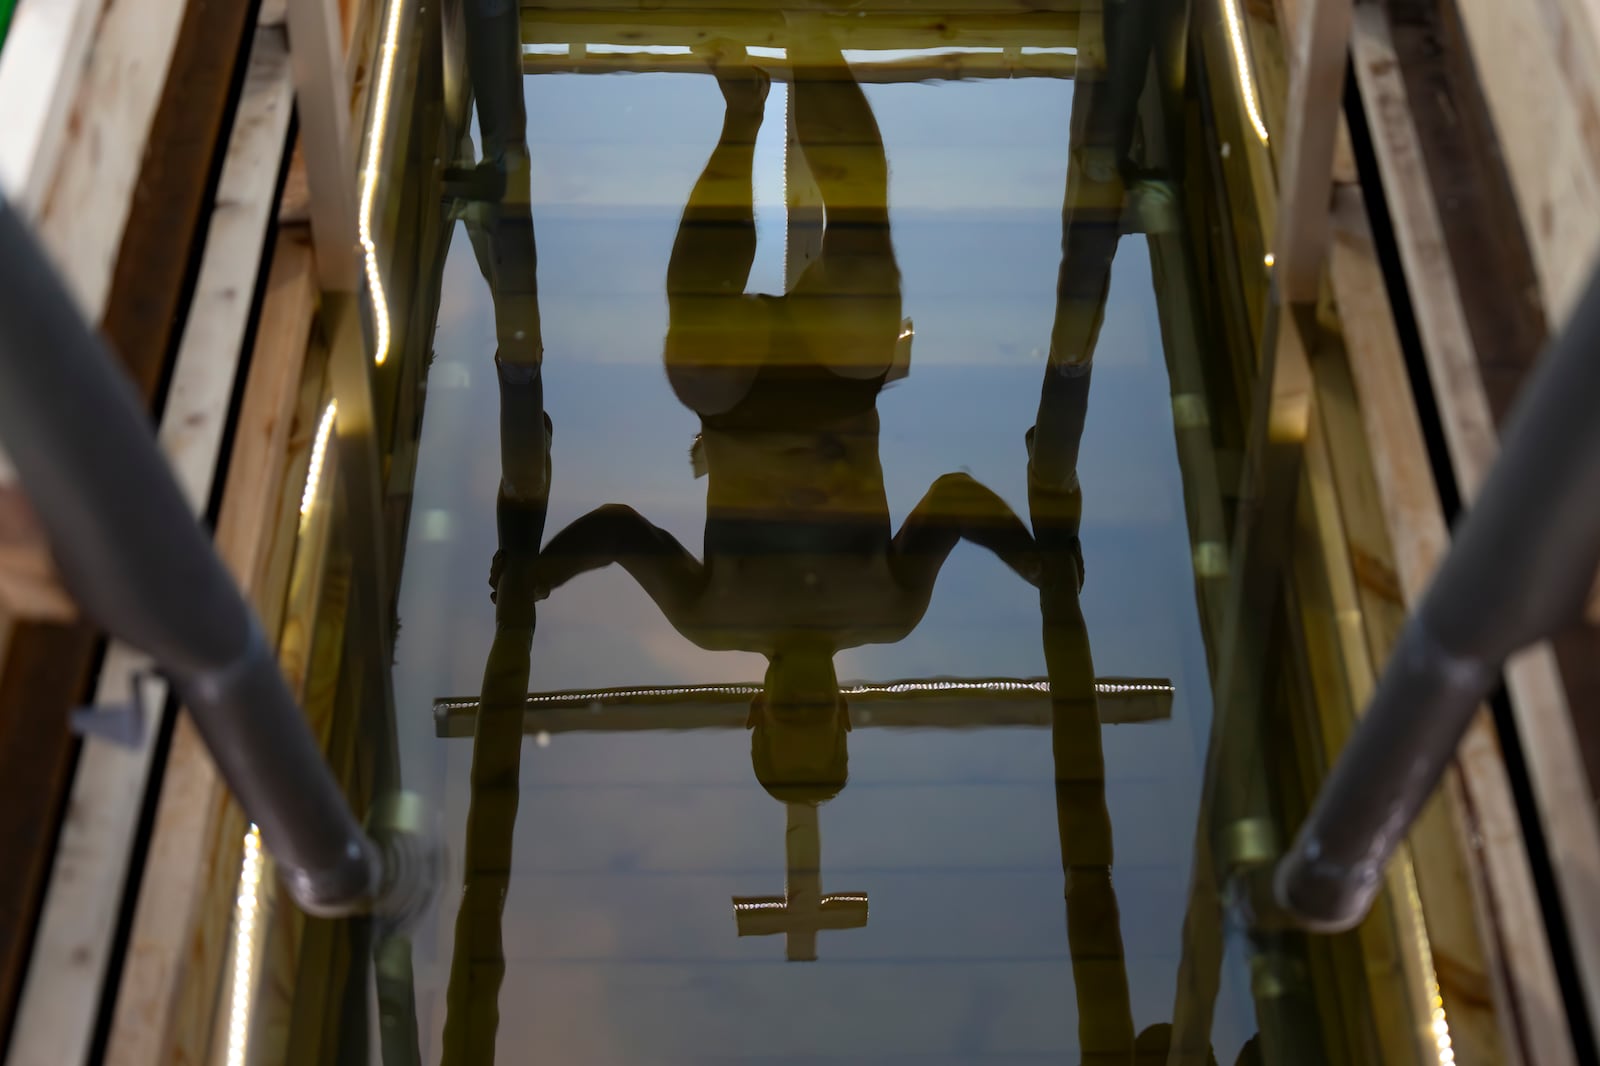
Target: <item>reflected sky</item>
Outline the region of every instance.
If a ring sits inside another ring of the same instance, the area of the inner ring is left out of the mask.
[[[1067,953],[1049,735],[1046,730],[856,731],[850,737],[850,785],[820,809],[823,890],[870,894],[866,928],[821,933],[816,964],[785,964],[782,937],[736,938],[730,897],[783,892],[785,810],[754,781],[745,731],[558,736],[525,740],[514,872],[502,922],[506,952],[498,1062],[1076,1062],[1077,1004]],[[1040,79],[864,87],[884,136],[904,311],[917,324],[909,374],[879,396],[881,463],[895,529],[939,476],[963,470],[1027,514],[1025,432],[1035,419],[1055,297],[1071,83]],[[699,555],[706,521],[706,480],[694,478],[689,451],[701,420],[676,399],[662,367],[666,269],[682,208],[717,137],[724,105],[710,77],[548,75],[526,80],[545,354],[545,406],[555,426],[548,532],[606,503],[627,503]],[[1136,1027],[1169,1020],[1210,706],[1158,318],[1144,242],[1127,238],[1115,261],[1079,469],[1084,496],[1082,605],[1099,674],[1171,678],[1177,689],[1171,720],[1105,728],[1106,792],[1116,839],[1115,871]],[[447,259],[402,589],[395,683],[406,784],[434,799],[459,866],[472,742],[434,737],[432,700],[476,693],[495,626],[488,585],[499,471],[494,313],[465,234],[459,228]],[[616,567],[582,575],[539,606],[532,688],[760,680],[766,663],[757,654],[703,651],[682,638],[627,574]],[[840,679],[1044,674],[1038,593],[988,552],[964,542],[948,558],[922,624],[903,642],[844,650],[835,661]],[[785,86],[773,86],[755,158],[758,251],[749,291],[783,291]],[[447,892],[415,944],[424,1061],[438,1061],[457,894]],[[1246,982],[1229,968],[1213,1032],[1219,1060],[1228,1063],[1253,1028]]]

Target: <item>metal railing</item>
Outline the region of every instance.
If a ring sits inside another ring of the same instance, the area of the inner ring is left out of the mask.
[[[429,848],[403,831],[376,843],[357,822],[281,673],[270,643],[188,506],[131,384],[83,318],[23,221],[0,196],[0,437],[50,541],[62,579],[86,614],[115,637],[148,654],[188,708],[224,779],[260,831],[297,903],[308,912],[329,916],[366,912],[403,919],[418,911],[437,877]]]
[[[1498,680],[1505,659],[1580,618],[1600,560],[1600,284],[1598,271],[1561,336],[1552,342],[1519,397],[1503,434],[1502,449],[1473,507],[1455,531],[1454,542],[1420,605],[1408,620],[1362,721],[1323,786],[1293,847],[1276,869],[1275,895],[1293,918],[1309,928],[1336,932],[1357,925],[1382,887],[1382,869],[1437,785],[1479,705]]]

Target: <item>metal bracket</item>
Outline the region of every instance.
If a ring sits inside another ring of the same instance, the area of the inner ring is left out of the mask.
[[[127,701],[100,706],[94,705],[72,709],[71,726],[73,732],[83,738],[98,738],[130,749],[142,746],[146,736],[146,722],[149,712],[146,695],[148,682],[156,676],[152,670],[136,670],[130,676],[130,691]]]

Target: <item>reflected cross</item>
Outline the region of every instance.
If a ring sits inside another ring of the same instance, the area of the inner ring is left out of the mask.
[[[816,961],[816,934],[822,930],[839,930],[865,927],[868,920],[868,896],[864,893],[821,894],[820,839],[817,808],[811,804],[787,804],[785,894],[780,896],[732,898],[739,937],[785,934],[787,961]]]

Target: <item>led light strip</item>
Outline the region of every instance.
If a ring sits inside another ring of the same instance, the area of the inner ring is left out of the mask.
[[[1238,8],[1238,0],[1222,0],[1240,89],[1250,122],[1262,144],[1268,143],[1269,137],[1258,104],[1245,42],[1243,23]]]
[[[1433,954],[1412,862],[1401,863],[1407,905],[1412,913],[1419,957],[1423,968],[1423,976],[1429,1012],[1428,1031],[1434,1043],[1439,1066],[1454,1066],[1456,1058],[1433,958]]]
[[[786,909],[789,905],[787,900],[771,899],[769,900],[754,900],[734,901],[735,911],[778,910]],[[822,895],[819,903],[869,903],[868,896],[864,894],[844,893]]]
[[[378,263],[371,222],[387,124],[389,99],[391,95],[401,13],[403,0],[390,0],[380,52],[378,77],[375,89],[375,98],[363,172],[358,221],[358,234],[364,257],[365,272],[373,309],[375,341],[374,365],[382,365],[386,360],[391,338],[389,311]]]
[[[253,1000],[255,963],[258,944],[257,929],[259,906],[259,890],[264,868],[259,828],[253,822],[244,838],[244,854],[237,898],[234,933],[234,955],[226,1062],[228,1066],[245,1066]]]
[[[324,412],[318,426],[314,440],[300,506],[300,514],[303,520],[308,516],[314,504],[325,462],[327,446],[335,420],[337,407],[336,402],[330,402]]]
[[[528,706],[571,705],[643,699],[704,696],[753,697],[764,692],[763,685],[748,683],[625,688],[531,694],[525,699]],[[986,680],[903,681],[883,683],[855,683],[841,686],[841,694],[851,697],[934,694],[1050,694],[1048,679]],[[1172,694],[1176,687],[1169,682],[1104,680],[1095,682],[1095,691],[1102,696],[1144,692]],[[437,700],[435,706],[448,711],[477,709],[482,701],[474,698]]]

